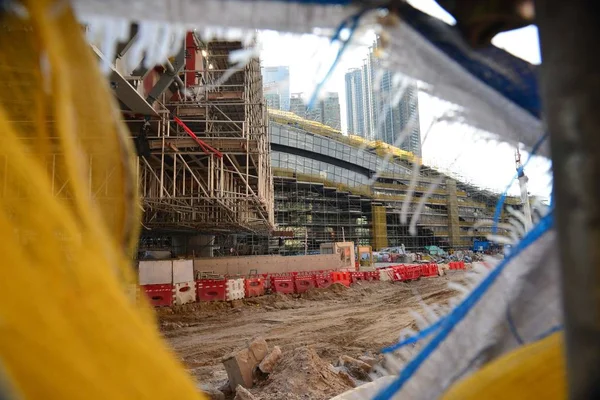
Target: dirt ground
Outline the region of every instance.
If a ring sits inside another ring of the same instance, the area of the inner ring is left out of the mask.
[[[327,399],[352,387],[351,383],[341,381],[315,388],[321,395],[311,394],[307,386],[319,386],[315,380],[311,381],[315,374],[325,376],[330,363],[335,365],[340,356],[376,356],[381,349],[397,341],[400,330],[411,325],[416,328],[409,310],[418,310],[420,300],[429,303],[444,303],[456,293],[447,287],[448,280],[461,280],[463,273],[458,272],[448,276],[422,279],[411,282],[367,282],[347,288],[339,285],[326,289],[315,289],[302,295],[285,295],[277,294],[227,303],[195,303],[171,309],[159,309],[158,314],[161,331],[190,372],[200,384],[216,388],[227,386],[227,375],[222,363],[222,357],[245,346],[254,338],[263,337],[270,347],[280,346],[284,356],[280,366],[267,380],[250,391],[260,400],[295,399]],[[304,376],[289,376],[297,374],[300,369]]]

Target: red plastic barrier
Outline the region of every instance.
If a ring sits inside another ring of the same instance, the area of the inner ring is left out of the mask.
[[[389,267],[391,271],[391,275],[392,281],[402,281],[407,280],[407,275],[406,266],[402,264],[398,265],[397,265]]]
[[[209,279],[196,280],[196,287],[197,297],[199,301],[226,301],[226,292],[227,280],[225,279],[219,280]]]
[[[429,264],[422,264],[421,267],[421,275],[427,277],[439,276],[438,275],[438,268],[437,264],[433,263]]]
[[[172,306],[174,299],[174,286],[171,284],[154,284],[152,285],[142,285],[141,288],[148,297],[151,303],[154,307],[167,306]]]
[[[417,279],[421,277],[421,267],[417,265],[415,266],[407,266],[406,269],[407,275],[407,279],[412,280]]]
[[[343,272],[337,271],[331,273],[332,281],[335,283],[340,283],[348,287],[350,286],[351,278],[350,273],[348,272]]]
[[[261,274],[261,275],[263,279],[263,284],[266,292],[267,291],[270,289],[270,283],[269,274],[265,273],[263,274]]]
[[[380,280],[380,276],[379,271],[365,271],[364,273],[364,277],[366,281],[369,281]]]
[[[351,283],[354,283],[352,284],[365,280],[364,272],[350,272],[351,279]]]
[[[317,288],[326,288],[330,286],[333,282],[330,272],[321,272],[317,274],[315,274],[315,283]]]
[[[294,276],[270,276],[270,287],[272,291],[285,294],[294,294]]]
[[[315,277],[312,275],[297,275],[294,280],[294,284],[295,292],[299,294],[307,291],[316,287]]]
[[[263,278],[246,278],[244,282],[245,292],[245,297],[247,298],[252,297],[256,297],[261,296],[265,294],[265,287]]]

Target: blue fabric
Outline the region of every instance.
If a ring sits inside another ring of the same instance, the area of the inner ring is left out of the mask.
[[[534,116],[540,119],[541,111],[537,74],[537,67],[507,52],[492,45],[481,49],[472,49],[464,40],[456,28],[409,6],[405,4],[399,8],[400,14],[406,22],[426,39],[444,53],[459,64],[475,77],[496,91]]]
[[[410,361],[402,371],[398,378],[387,387],[377,394],[374,400],[390,400],[396,394],[413,375],[423,363],[437,348],[447,337],[453,329],[468,313],[491,287],[501,274],[510,261],[552,228],[553,224],[553,218],[552,213],[549,213],[531,230],[527,234],[523,239],[507,257],[467,296],[460,305],[453,310],[444,321],[439,333],[418,353],[414,359]]]

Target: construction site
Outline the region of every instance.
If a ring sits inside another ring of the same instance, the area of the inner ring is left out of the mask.
[[[420,157],[379,141],[369,141],[297,115],[266,106],[259,58],[252,58],[243,67],[228,62],[233,53],[245,50],[241,42],[204,40],[194,32],[187,32],[183,48],[165,64],[149,68],[124,69],[131,43],[122,43],[111,66],[110,80],[137,151],[137,183],[142,198],[143,222],[138,251],[139,284],[158,311],[161,330],[206,393],[221,393],[212,398],[234,398],[237,384],[252,390],[257,399],[327,399],[371,380],[367,372],[381,360],[378,350],[395,342],[398,329],[414,327],[414,318],[401,311],[416,305],[415,289],[428,304],[443,304],[456,293],[447,288],[448,279],[462,281],[462,271],[446,277],[446,270],[470,269],[474,243],[491,233],[491,225],[476,226],[477,220],[492,220],[499,194],[474,187],[424,165]],[[240,349],[255,339],[276,347],[284,356],[279,369],[247,378],[238,358]],[[275,390],[279,382],[291,380],[298,363],[309,363],[296,386]],[[363,363],[371,363],[365,372],[357,375],[339,357]],[[409,234],[409,224],[400,222],[404,206],[408,222],[415,218],[416,234]],[[375,254],[395,251],[400,253],[380,264]],[[324,387],[308,375],[310,371],[328,376]],[[521,199],[507,198],[504,207],[522,208]],[[389,311],[390,300],[401,308]],[[354,304],[340,310],[339,304]],[[431,246],[440,252],[428,253]],[[508,218],[503,211],[500,222]]]
[[[561,398],[567,381],[563,356],[574,344],[563,340],[565,306],[584,308],[585,301],[563,302],[564,257],[556,228],[568,214],[554,220],[554,192],[547,201],[525,174],[551,167],[534,65],[491,43],[495,35],[534,23],[534,2],[519,0],[493,10],[490,21],[474,13],[471,2],[433,2],[456,20],[453,25],[406,2],[219,1],[153,3],[117,2],[30,0],[0,7],[4,94],[0,100],[3,148],[0,154],[0,226],[5,260],[0,290],[6,297],[0,308],[0,397],[44,398],[47,392],[68,400],[89,392],[92,398],[195,398],[217,400],[477,399],[490,398]],[[299,46],[291,45],[293,36],[326,45],[331,60],[322,60],[312,96],[305,98],[292,81],[297,66],[273,59],[264,43],[291,40],[285,51],[307,62]],[[425,114],[448,137],[457,132],[483,140],[442,145],[427,141]],[[482,171],[442,169],[428,150],[435,145],[437,153],[464,158]],[[485,150],[507,163],[488,162],[472,149],[498,143],[508,146]],[[591,182],[584,168],[569,158],[578,170],[571,183]],[[447,113],[432,112],[420,96],[447,106]],[[571,196],[573,208],[590,206],[577,196]],[[575,142],[555,142],[567,152]],[[344,53],[359,60],[352,65],[340,56]],[[594,247],[586,237],[577,248]],[[475,176],[490,179],[477,186]]]
[[[197,35],[188,33],[185,48],[167,64],[146,70],[121,71],[118,59],[126,56],[127,44],[119,50],[111,77],[125,119],[138,150],[138,185],[143,199],[144,217],[140,251],[169,251],[178,256],[262,255],[267,254],[295,255],[318,251],[321,243],[350,240],[357,245],[371,245],[376,250],[404,245],[410,252],[422,251],[424,246],[434,245],[447,250],[466,250],[472,248],[474,240],[485,239],[490,227],[474,227],[475,221],[492,219],[499,194],[480,189],[421,164],[420,157],[381,142],[369,142],[319,123],[301,118],[288,112],[267,108],[263,94],[259,59],[254,59],[242,68],[229,68],[230,53],[241,49],[241,42],[201,42]],[[400,222],[401,205],[409,200],[408,215],[409,222],[421,201],[416,235],[408,234],[408,225]],[[417,182],[413,186],[411,199],[407,200],[414,163],[419,163]],[[508,198],[504,204],[520,210],[522,199]],[[425,196],[433,183],[436,188]]]

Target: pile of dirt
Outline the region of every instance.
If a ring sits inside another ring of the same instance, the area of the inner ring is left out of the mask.
[[[339,283],[334,283],[326,288],[313,288],[301,294],[300,297],[304,299],[311,300],[331,300],[339,297],[345,294],[349,289],[349,288]]]
[[[277,366],[274,372],[270,374],[267,380],[251,391],[259,400],[297,400],[301,399],[326,400],[352,388],[354,383],[345,375],[338,373],[333,366],[320,358],[312,347],[303,346],[295,349],[290,353],[284,354],[282,360]]]
[[[271,294],[252,298],[244,299],[244,304],[248,306],[254,306],[258,305],[267,308],[282,310],[293,308],[296,308],[295,299],[291,295],[287,295],[277,292]]]

